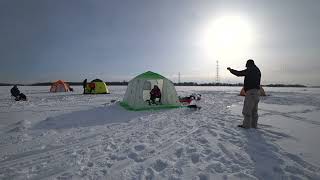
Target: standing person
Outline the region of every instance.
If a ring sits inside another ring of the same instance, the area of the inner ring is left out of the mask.
[[[87,93],[85,91],[87,84],[87,80],[86,78],[83,82],[83,94]]]
[[[246,69],[241,71],[234,70],[229,67],[227,69],[233,74],[239,77],[240,76],[244,76],[244,90],[246,93],[242,113],[244,117],[243,123],[242,125],[238,125],[238,127],[245,128],[257,128],[258,114],[259,92],[260,89],[261,73],[258,67],[257,67],[252,59],[249,59],[246,64]]]

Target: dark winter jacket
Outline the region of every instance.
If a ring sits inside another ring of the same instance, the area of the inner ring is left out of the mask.
[[[83,88],[86,88],[87,84],[87,80],[86,78],[83,82]]]
[[[244,90],[247,91],[251,89],[260,89],[261,73],[259,69],[256,65],[252,65],[252,66],[247,67],[247,69],[241,71],[233,70],[235,69],[230,69],[230,72],[235,75],[238,76],[245,76],[244,81]]]
[[[19,96],[20,92],[19,90],[15,85],[11,90],[11,95],[15,97]]]
[[[157,87],[159,86],[157,86],[153,88],[150,92],[151,97],[161,97],[161,92],[159,88]]]

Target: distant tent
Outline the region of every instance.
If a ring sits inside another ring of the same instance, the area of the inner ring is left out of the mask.
[[[178,98],[176,90],[172,82],[166,78],[156,73],[149,71],[134,77],[129,83],[125,94],[123,100],[120,105],[129,110],[142,110],[155,109],[176,108],[181,106]],[[161,92],[161,104],[150,104],[150,92],[154,86],[154,84],[158,86]]]
[[[85,90],[85,94],[109,94],[108,85],[107,87],[106,83],[99,79],[95,79],[93,80],[89,83],[87,83]]]
[[[259,95],[262,96],[266,96],[266,94],[262,86],[260,86]],[[245,96],[246,95],[246,91],[245,93],[244,88],[242,88],[240,92],[240,96]]]
[[[50,92],[68,92],[70,91],[70,87],[69,84],[68,84],[62,80],[59,80],[55,82],[51,85]]]

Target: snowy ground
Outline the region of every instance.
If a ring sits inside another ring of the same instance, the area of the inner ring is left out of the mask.
[[[81,87],[75,87],[75,93],[48,93],[49,87],[20,87],[21,91],[29,97],[29,102],[15,102],[9,95],[10,87],[0,87],[0,179],[138,179],[207,180],[212,179],[264,179],[268,180],[279,179],[320,179],[320,89],[310,88],[264,88],[271,96],[261,98],[259,109],[259,129],[245,130],[235,127],[242,122],[241,112],[243,97],[237,96],[240,87],[177,87],[178,94],[182,96],[194,93],[201,93],[203,98],[198,104],[203,108],[197,111],[186,108],[156,111],[130,112],[125,110],[111,100],[121,100],[127,87],[115,86],[110,86],[111,95],[81,95]]]

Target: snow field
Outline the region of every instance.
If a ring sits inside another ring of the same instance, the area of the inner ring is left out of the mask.
[[[202,106],[202,110],[195,110],[183,108],[170,110],[133,112],[124,110],[116,103],[123,98],[126,87],[110,86],[111,95],[81,95],[81,87],[75,87],[75,92],[51,94],[47,92],[49,87],[20,87],[21,91],[28,95],[29,102],[14,102],[7,94],[9,87],[1,87],[0,92],[1,103],[0,108],[0,179],[173,179],[197,179],[201,180],[216,179],[320,179],[320,164],[319,141],[320,119],[320,106],[319,89],[281,88],[269,88],[270,96],[261,98],[260,109],[259,129],[244,130],[236,127],[242,120],[241,112],[243,97],[237,96],[240,88],[232,87],[177,87],[178,94],[182,96],[197,93],[202,94],[202,99],[198,105]]]

